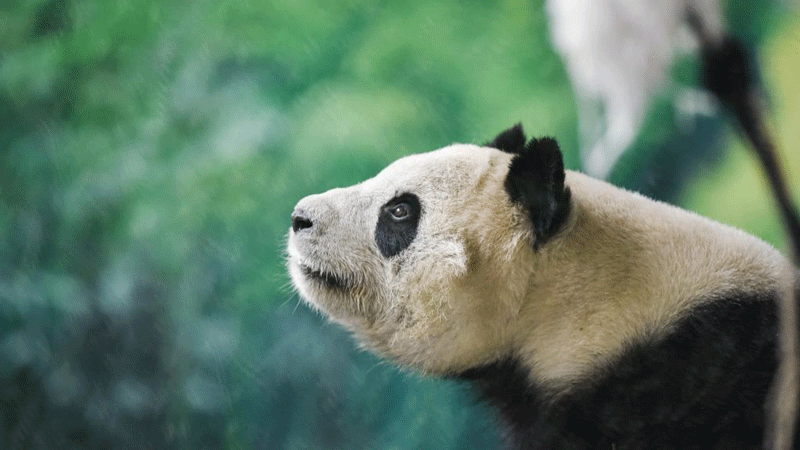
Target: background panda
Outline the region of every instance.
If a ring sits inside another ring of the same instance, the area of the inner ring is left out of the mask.
[[[795,273],[790,263],[769,245],[740,231],[564,169],[561,154],[554,139],[526,140],[520,125],[505,131],[484,147],[457,144],[433,152],[402,158],[362,184],[303,198],[294,210],[288,244],[288,267],[294,284],[304,299],[352,332],[363,346],[402,365],[424,373],[470,380],[495,407],[508,431],[508,448],[761,448],[765,401],[776,364],[776,301],[791,294]]]

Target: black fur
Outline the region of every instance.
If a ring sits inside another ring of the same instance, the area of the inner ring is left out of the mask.
[[[422,211],[419,199],[415,194],[405,193],[394,198],[381,207],[375,232],[375,237],[378,248],[385,257],[389,258],[398,254],[409,246],[413,241],[416,235],[420,216]],[[394,218],[390,212],[393,208],[402,203],[408,204],[410,214],[401,220]]]
[[[677,324],[669,335],[632,345],[617,361],[584,383],[583,387],[552,402],[548,401],[547,392],[529,384],[525,369],[512,359],[467,371],[459,376],[474,382],[482,396],[497,408],[509,431],[508,448],[516,450],[545,449],[762,449],[765,398],[776,367],[776,298],[741,297],[719,300],[697,308]]]
[[[570,208],[570,190],[564,186],[565,175],[562,155],[556,141],[551,138],[532,139],[512,160],[505,182],[505,188],[512,202],[518,203],[527,210],[535,236],[534,248],[537,248],[550,237],[558,232],[562,224],[567,218]],[[519,139],[522,132],[521,126],[517,125],[499,135],[493,142],[497,141],[503,144],[516,143]]]
[[[512,127],[500,133],[491,141],[483,146],[495,148],[507,153],[516,154],[520,154],[524,151],[526,139],[521,123],[517,123]]]

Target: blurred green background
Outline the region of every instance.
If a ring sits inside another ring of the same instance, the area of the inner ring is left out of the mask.
[[[403,372],[357,349],[348,335],[301,305],[283,268],[284,241],[293,204],[303,196],[367,179],[397,157],[458,142],[483,142],[520,120],[530,134],[557,136],[569,167],[578,169],[576,108],[564,68],[550,45],[542,0],[412,2],[239,0],[172,2],[152,0],[4,0],[0,8],[0,449],[488,449],[498,444],[490,417],[463,386]],[[611,181],[743,228],[782,248],[785,242],[757,164],[723,116],[679,116],[668,88],[655,103],[634,149],[620,163]],[[795,187],[800,186],[800,19],[796,8],[777,1],[731,1],[725,5],[731,28],[758,55],[772,125]],[[696,59],[687,54],[676,61],[673,77],[681,85],[696,86]]]

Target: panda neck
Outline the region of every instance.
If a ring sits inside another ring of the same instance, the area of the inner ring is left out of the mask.
[[[783,258],[767,244],[742,232],[659,202],[653,201],[579,174],[567,172],[567,181],[573,193],[572,210],[563,230],[532,255],[532,270],[528,288],[516,326],[515,356],[529,371],[533,382],[553,387],[554,391],[567,390],[572,383],[618,357],[628,344],[664,333],[688,310],[743,287],[751,292],[770,292],[789,284],[774,275],[783,273],[788,280],[791,276],[790,266],[779,267]]]

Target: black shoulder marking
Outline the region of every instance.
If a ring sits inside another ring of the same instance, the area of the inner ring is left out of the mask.
[[[458,375],[459,378],[472,382],[479,396],[498,410],[502,435],[508,450],[557,449],[578,449],[611,448],[611,442],[601,435],[594,424],[581,422],[567,423],[567,415],[557,412],[563,409],[557,404],[551,404],[548,393],[531,384],[524,368],[517,360],[510,358],[492,364],[468,370]],[[604,441],[608,445],[601,446]]]
[[[422,208],[418,197],[414,194],[405,193],[395,197],[381,207],[375,231],[376,244],[383,255],[388,258],[396,255],[407,248],[413,241],[416,235]],[[397,215],[398,210],[405,213],[401,216]]]
[[[528,212],[535,236],[534,248],[536,248],[557,232],[567,217],[570,209],[570,190],[564,186],[565,175],[562,154],[555,139],[547,137],[530,141],[523,152],[512,159],[505,182],[505,188],[511,200],[523,206]]]
[[[459,377],[472,381],[483,398],[496,407],[507,428],[509,449],[543,449],[558,448],[581,449],[609,448],[624,449],[762,449],[765,399],[777,364],[776,357],[777,311],[775,295],[767,299],[744,296],[719,300],[697,308],[677,324],[667,336],[633,345],[618,360],[565,396],[550,402],[547,391],[530,383],[525,371],[516,360],[511,359],[466,371]]]
[[[483,146],[495,148],[507,153],[515,154],[519,154],[523,152],[527,140],[522,127],[521,123],[517,123],[512,127],[500,133],[491,141]]]

